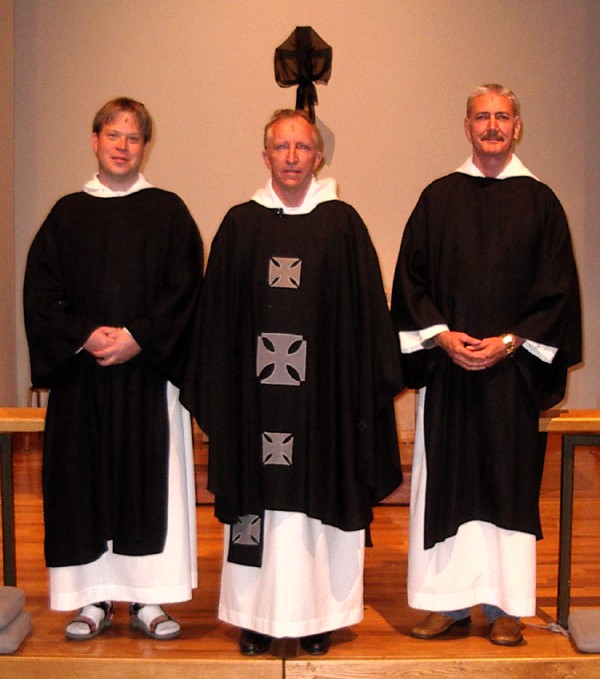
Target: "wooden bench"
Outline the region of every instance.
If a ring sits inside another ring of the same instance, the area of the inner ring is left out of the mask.
[[[553,410],[540,413],[539,430],[543,432],[562,434],[560,514],[559,543],[559,562],[557,600],[557,623],[566,630],[568,624],[570,598],[573,501],[574,469],[574,450],[576,446],[600,446],[600,410]]]
[[[3,567],[3,585],[16,585],[16,561],[15,538],[14,503],[13,466],[12,453],[12,434],[19,432],[44,432],[46,408],[22,408],[0,407],[0,459],[1,481],[2,527]]]

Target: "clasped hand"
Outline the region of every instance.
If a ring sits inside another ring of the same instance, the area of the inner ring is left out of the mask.
[[[142,351],[141,348],[134,338],[122,328],[117,327],[101,326],[94,330],[83,345],[83,348],[96,358],[97,364],[104,367],[125,363]]]
[[[444,350],[455,364],[466,370],[473,371],[484,370],[494,365],[506,357],[506,348],[501,338],[496,336],[480,339],[471,336],[466,333],[451,331],[444,331],[433,338],[433,342]]]

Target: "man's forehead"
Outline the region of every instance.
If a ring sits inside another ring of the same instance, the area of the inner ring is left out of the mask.
[[[272,128],[272,134],[273,138],[279,138],[292,137],[296,138],[304,136],[309,140],[312,136],[312,131],[309,124],[302,118],[301,117],[278,121]]]
[[[103,128],[125,126],[138,132],[140,131],[140,127],[136,115],[129,111],[119,111],[103,124]]]
[[[507,112],[511,114],[513,113],[513,108],[511,100],[507,96],[494,94],[495,93],[487,93],[474,98],[471,104],[471,112]]]

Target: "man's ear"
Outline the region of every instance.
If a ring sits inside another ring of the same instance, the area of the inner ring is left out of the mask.
[[[472,142],[472,138],[470,124],[470,120],[467,116],[464,120],[464,128],[465,134],[467,138],[470,142]]]
[[[271,170],[271,165],[269,157],[267,152],[265,148],[262,152],[263,161],[268,169]]]
[[[520,117],[521,116],[516,116],[515,119],[515,128],[513,138],[515,142],[518,142],[520,139],[522,131],[522,123]]]
[[[323,159],[323,153],[319,151],[316,155],[312,170],[314,174],[320,167],[322,163]]]

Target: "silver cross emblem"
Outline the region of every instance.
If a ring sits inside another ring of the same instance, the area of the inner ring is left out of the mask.
[[[262,459],[264,464],[291,466],[292,464],[294,438],[292,434],[286,433],[264,432],[262,435]]]
[[[237,522],[231,526],[231,538],[232,542],[237,544],[254,546],[260,543],[261,516],[251,514],[238,518]]]
[[[287,288],[300,288],[302,261],[297,258],[272,257],[269,266],[269,284],[272,287]]]
[[[257,358],[257,374],[262,384],[298,386],[305,378],[307,344],[300,335],[273,333],[263,333],[258,337]]]

